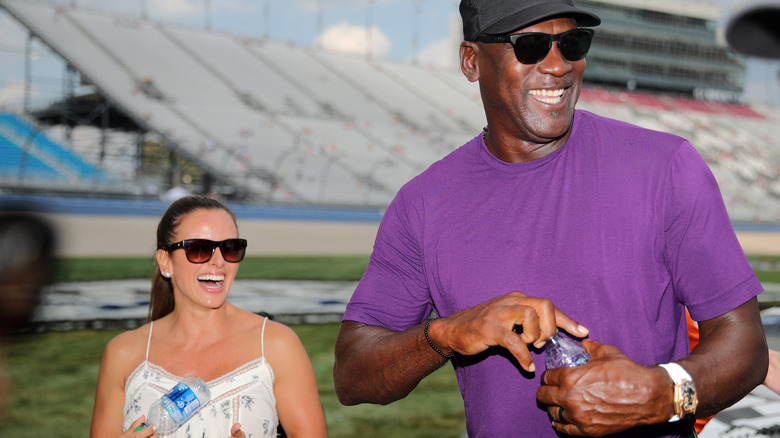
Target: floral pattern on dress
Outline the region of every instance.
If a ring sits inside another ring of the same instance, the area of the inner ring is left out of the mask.
[[[248,438],[263,436],[275,438],[278,421],[275,396],[273,392],[274,372],[265,357],[261,356],[214,380],[207,382],[213,399],[177,430],[165,436],[167,438],[214,437],[218,438],[229,436],[230,428],[236,423],[241,423],[242,429]],[[183,379],[150,362],[147,357],[130,376],[125,386],[124,431],[142,415],[146,415],[151,405],[177,383]]]

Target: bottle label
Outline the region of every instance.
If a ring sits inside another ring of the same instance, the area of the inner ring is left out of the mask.
[[[186,419],[200,407],[200,402],[193,390],[183,383],[179,383],[165,395],[180,412],[182,416]]]

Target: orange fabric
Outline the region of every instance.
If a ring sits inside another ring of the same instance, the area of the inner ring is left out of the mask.
[[[698,325],[692,320],[686,308],[686,315],[688,330],[690,347],[691,351],[697,345],[699,340],[699,336]]]
[[[699,338],[699,332],[698,325],[692,320],[686,308],[686,316],[688,329],[690,349],[692,350],[698,344]],[[711,415],[710,417],[696,420],[694,427],[697,433],[701,433],[704,427],[713,417]]]

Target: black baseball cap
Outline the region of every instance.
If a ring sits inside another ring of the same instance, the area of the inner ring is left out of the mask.
[[[574,18],[579,26],[598,26],[601,21],[599,17],[592,13],[575,7],[572,0],[461,0],[459,8],[463,23],[464,37],[465,41],[475,41],[480,34],[503,35],[548,19],[561,16]]]

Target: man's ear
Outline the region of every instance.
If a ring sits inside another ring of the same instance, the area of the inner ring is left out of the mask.
[[[460,56],[460,63],[461,69],[465,77],[471,82],[477,82],[479,79],[479,72],[478,68],[477,55],[479,48],[476,43],[465,41],[461,43],[459,52]]]

